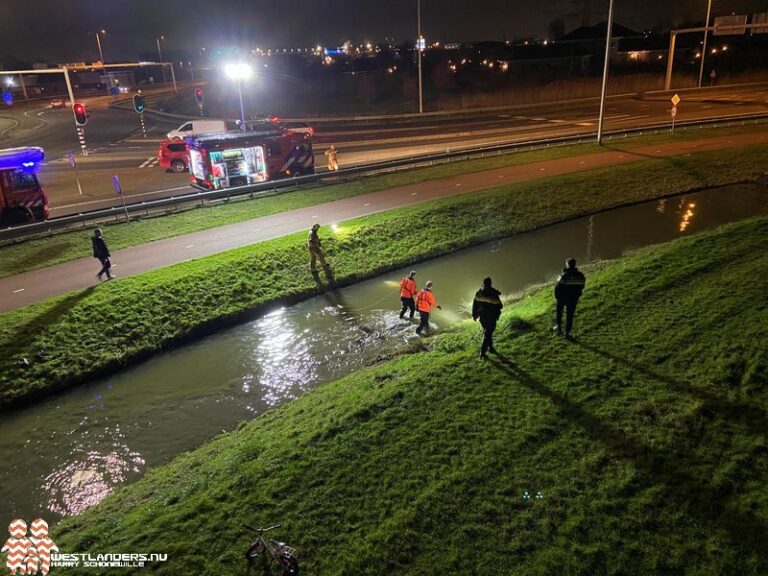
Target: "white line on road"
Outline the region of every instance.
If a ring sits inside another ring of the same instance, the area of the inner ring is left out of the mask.
[[[186,248],[189,249],[194,247],[194,244],[190,245],[187,245]]]
[[[139,167],[139,168],[143,168],[148,166],[150,164],[155,160],[156,160],[156,157],[150,157],[144,161]]]
[[[26,289],[22,288],[20,289],[14,290],[13,293],[19,293],[24,291]]]

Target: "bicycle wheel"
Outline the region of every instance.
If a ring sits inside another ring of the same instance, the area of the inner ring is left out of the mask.
[[[282,570],[282,576],[299,576],[299,566],[297,558],[295,556],[288,554],[280,554],[279,560]]]
[[[263,547],[260,541],[256,541],[249,547],[245,553],[245,558],[248,562],[250,566],[256,566],[263,553]]]

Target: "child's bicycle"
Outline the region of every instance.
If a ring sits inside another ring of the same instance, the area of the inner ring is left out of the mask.
[[[245,557],[248,563],[248,567],[256,567],[263,562],[264,574],[268,576],[271,572],[270,567],[270,559],[278,565],[282,576],[298,576],[299,572],[299,565],[296,556],[295,550],[284,543],[265,538],[264,533],[280,527],[280,525],[272,526],[268,528],[255,528],[249,525],[243,525],[247,528],[257,533],[257,538],[249,547],[245,553]]]

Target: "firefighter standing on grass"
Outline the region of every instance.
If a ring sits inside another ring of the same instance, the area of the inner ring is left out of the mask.
[[[479,319],[483,329],[483,340],[481,348],[480,358],[483,359],[487,358],[486,352],[496,353],[493,343],[493,334],[496,328],[497,321],[500,316],[503,305],[500,298],[501,293],[492,286],[492,278],[486,277],[483,281],[482,289],[478,290],[473,301],[472,314],[473,321]]]
[[[318,231],[321,225],[314,223],[310,231],[308,237],[307,245],[310,258],[310,266],[312,274],[318,274],[317,265],[317,260],[319,260],[322,267],[326,268],[325,254],[321,247],[321,241],[318,235]]]
[[[576,266],[576,262],[575,258],[569,258],[566,262],[566,266],[562,271],[556,283],[554,290],[554,294],[556,301],[556,314],[555,325],[552,330],[558,335],[564,335],[565,338],[570,338],[573,325],[576,306],[585,286],[586,280],[584,275]],[[564,333],[562,329],[562,317],[564,307],[566,312],[566,321]]]
[[[420,290],[416,295],[416,304],[420,314],[420,323],[415,332],[420,335],[425,328],[428,334],[430,331],[429,320],[431,308],[435,307],[441,310],[441,306],[437,304],[431,289],[432,287],[432,282],[428,281],[425,285],[424,289]]]
[[[402,304],[402,308],[399,317],[403,319],[407,310],[410,310],[409,318],[412,320],[414,317],[416,307],[414,298],[417,292],[416,284],[414,279],[416,274],[416,271],[411,271],[408,276],[402,279],[400,283],[400,297]]]

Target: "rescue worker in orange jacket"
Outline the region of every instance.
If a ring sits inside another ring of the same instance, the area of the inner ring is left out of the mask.
[[[400,283],[400,297],[402,304],[402,308],[399,317],[403,319],[407,310],[410,310],[409,318],[412,320],[414,318],[415,310],[415,298],[417,291],[415,279],[416,271],[411,271],[408,276],[403,278]]]
[[[420,314],[420,323],[416,330],[416,334],[421,334],[422,330],[426,329],[427,333],[430,331],[429,320],[431,308],[435,307],[441,310],[441,306],[437,304],[431,288],[433,283],[429,280],[425,285],[424,289],[420,290],[416,295],[416,304]]]

